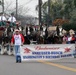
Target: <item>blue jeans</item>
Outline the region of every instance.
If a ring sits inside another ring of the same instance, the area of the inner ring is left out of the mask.
[[[69,42],[68,40],[67,44],[71,44],[70,40]]]
[[[16,61],[18,61],[18,57],[20,57],[20,45],[15,45],[15,51]]]
[[[15,45],[15,55],[20,54],[20,45]]]

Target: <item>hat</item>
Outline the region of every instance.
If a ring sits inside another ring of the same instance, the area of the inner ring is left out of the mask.
[[[21,30],[15,29],[15,32],[19,32]]]

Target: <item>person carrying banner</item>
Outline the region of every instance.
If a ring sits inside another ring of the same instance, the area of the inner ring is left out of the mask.
[[[21,62],[20,51],[20,46],[22,46],[24,42],[25,41],[23,36],[18,29],[16,29],[14,35],[12,36],[11,43],[11,47],[14,43],[15,52],[16,58],[16,63]]]

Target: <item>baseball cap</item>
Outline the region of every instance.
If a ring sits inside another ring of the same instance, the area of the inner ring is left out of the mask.
[[[15,29],[15,32],[19,32],[21,30]]]

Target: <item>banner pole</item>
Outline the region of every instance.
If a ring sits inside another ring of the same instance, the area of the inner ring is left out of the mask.
[[[76,58],[76,40],[75,43],[75,47],[74,58]]]

